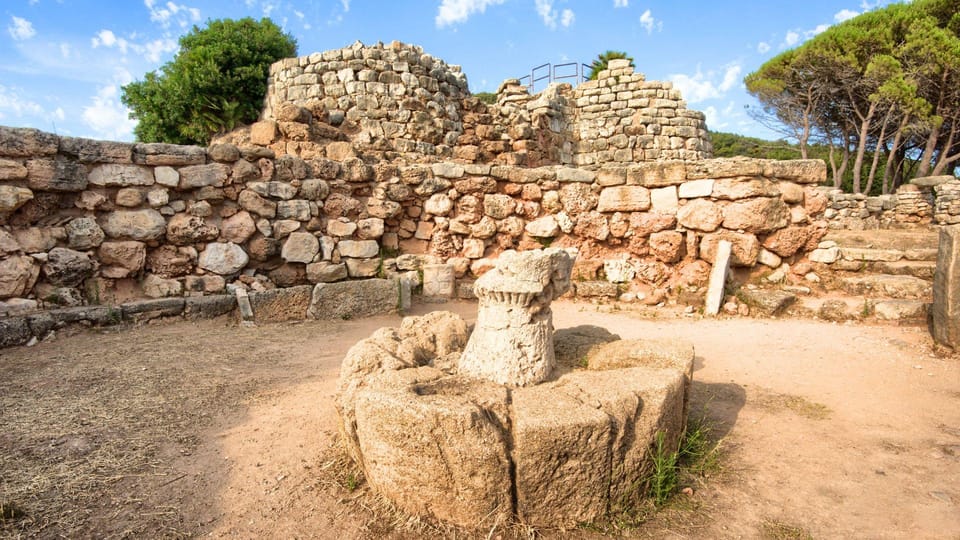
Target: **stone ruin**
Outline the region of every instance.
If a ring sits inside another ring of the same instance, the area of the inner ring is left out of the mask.
[[[472,529],[516,520],[535,527],[570,527],[597,520],[642,498],[651,466],[651,447],[660,432],[669,452],[677,449],[685,424],[695,351],[689,343],[654,340],[623,340],[603,329],[587,326],[553,331],[550,302],[568,288],[574,255],[559,249],[504,253],[496,268],[476,283],[481,302],[473,334],[460,316],[446,311],[404,318],[399,328],[383,328],[351,347],[342,365],[337,404],[344,443],[350,456],[361,467],[371,487],[408,514],[434,518]]]

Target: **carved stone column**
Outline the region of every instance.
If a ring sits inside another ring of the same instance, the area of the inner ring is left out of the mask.
[[[527,386],[541,382],[549,376],[555,364],[551,302],[569,289],[571,272],[576,252],[550,248],[523,252],[507,251],[500,255],[496,267],[477,280],[474,289],[479,301],[478,315],[475,328],[459,361],[459,373],[511,386]]]

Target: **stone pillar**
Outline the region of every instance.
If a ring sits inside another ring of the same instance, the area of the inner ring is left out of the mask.
[[[477,280],[474,290],[479,300],[478,315],[475,328],[459,361],[459,372],[468,375],[511,386],[527,386],[541,382],[549,376],[555,364],[551,302],[569,289],[571,272],[575,255],[559,248],[520,252],[506,251],[498,258],[496,267]]]
[[[726,240],[720,240],[717,246],[714,262],[710,275],[704,311],[704,315],[718,315],[723,301],[726,282],[729,271],[729,265],[731,256],[732,246],[731,242]]]
[[[940,228],[938,255],[933,286],[932,331],[935,342],[956,349],[960,348],[960,225],[953,225]]]

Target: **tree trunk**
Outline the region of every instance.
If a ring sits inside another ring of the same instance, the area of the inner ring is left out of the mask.
[[[876,102],[871,102],[870,106],[860,125],[858,146],[852,171],[853,177],[853,193],[861,193],[861,175],[867,140],[869,133],[871,122],[876,109]]]
[[[952,122],[951,129],[948,138],[942,149],[939,160],[933,170],[932,176],[943,175],[945,170],[948,165],[960,159],[960,151],[956,152],[952,155],[949,153],[954,151],[955,141],[958,126],[957,122]]]
[[[910,115],[906,114],[901,121],[900,125],[895,134],[893,142],[889,149],[882,183],[882,190],[883,194],[888,194],[892,192],[892,188],[895,183],[893,166],[895,158],[899,149],[903,134],[909,122]]]
[[[880,133],[875,146],[874,152],[867,180],[865,191],[869,196],[872,189],[879,161],[880,153],[880,147],[884,144],[886,136],[886,132],[890,117],[894,111],[895,105],[891,105],[885,116],[882,124]]]

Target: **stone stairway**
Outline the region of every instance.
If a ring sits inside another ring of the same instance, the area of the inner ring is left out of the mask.
[[[932,287],[937,255],[938,233],[935,228],[902,230],[892,229],[861,231],[832,231],[821,241],[820,248],[811,253],[811,261],[817,263],[822,277],[823,294],[801,300],[802,306],[823,318],[835,320],[858,319],[874,319],[919,323],[924,322],[932,299]]]

